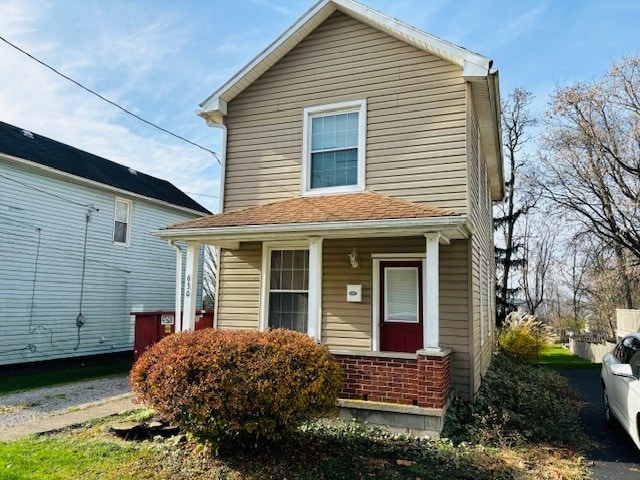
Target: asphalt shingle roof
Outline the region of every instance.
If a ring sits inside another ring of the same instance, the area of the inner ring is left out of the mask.
[[[383,220],[453,216],[457,215],[454,211],[430,205],[414,203],[373,192],[365,192],[336,195],[298,197],[274,203],[247,208],[231,212],[207,216],[170,225],[166,229],[213,228],[240,226],[309,223],[361,221],[370,220]]]
[[[169,182],[140,172],[133,173],[129,167],[114,162],[68,145],[0,121],[0,153],[26,160],[70,174],[178,206],[209,214],[208,210]]]

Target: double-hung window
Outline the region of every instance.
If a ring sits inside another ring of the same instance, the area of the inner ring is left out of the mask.
[[[303,135],[302,194],[318,194],[360,191],[364,190],[365,167],[366,113],[366,100],[360,100],[306,108],[304,112]]]
[[[119,244],[128,245],[130,242],[130,234],[131,212],[132,202],[129,200],[120,198],[116,198],[114,218],[114,229],[113,240],[114,244]]]
[[[272,250],[270,251],[268,327],[273,328],[284,328],[306,333],[308,329],[309,271],[309,249],[295,249],[293,250]]]

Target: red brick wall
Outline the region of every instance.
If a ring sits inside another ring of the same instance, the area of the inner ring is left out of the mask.
[[[341,398],[384,402],[434,408],[443,408],[449,393],[451,385],[450,364],[449,356],[441,357],[431,357],[419,355],[417,359],[404,359],[351,355],[334,355],[343,367],[345,384],[340,396]]]
[[[418,355],[418,373],[420,381],[420,397],[419,406],[433,408],[444,408],[447,399],[451,389],[450,355],[442,356],[430,356]]]

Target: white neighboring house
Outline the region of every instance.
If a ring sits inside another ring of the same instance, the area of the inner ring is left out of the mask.
[[[162,239],[152,236],[149,232],[167,224],[196,218],[210,212],[169,182],[145,174],[103,158],[8,124],[0,122],[0,365],[133,350],[134,323],[130,311],[174,310],[176,288],[175,272],[177,256]]]

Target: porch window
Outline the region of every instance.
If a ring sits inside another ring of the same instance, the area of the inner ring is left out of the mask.
[[[130,223],[132,202],[129,200],[120,198],[116,198],[114,218],[114,227],[113,240],[114,244],[121,244],[128,245],[130,242]]]
[[[268,327],[273,328],[285,328],[306,333],[308,325],[309,269],[309,250],[297,249],[295,250],[272,250],[270,261],[269,294]]]
[[[364,190],[364,170],[366,127],[366,100],[346,102],[316,107],[312,107],[304,109],[303,138],[302,194],[323,194]]]

